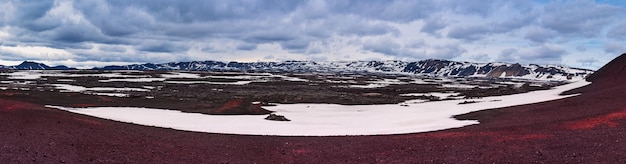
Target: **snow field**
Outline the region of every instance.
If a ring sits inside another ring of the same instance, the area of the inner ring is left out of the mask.
[[[170,128],[191,131],[215,133],[259,135],[298,136],[328,136],[401,134],[433,131],[466,126],[480,123],[474,120],[457,120],[452,118],[453,116],[481,110],[541,102],[570,97],[575,95],[562,96],[558,94],[568,90],[588,85],[589,82],[579,81],[570,84],[559,86],[549,90],[544,90],[512,95],[487,97],[479,99],[477,103],[465,104],[459,104],[462,100],[437,101],[422,103],[409,103],[380,105],[348,105],[326,104],[280,104],[276,106],[264,108],[274,111],[279,115],[283,115],[293,121],[285,122],[263,120],[266,115],[224,116],[208,115],[192,113],[185,113],[173,110],[126,107],[109,107],[73,108],[54,106],[46,106],[76,113],[119,121],[143,125]]]

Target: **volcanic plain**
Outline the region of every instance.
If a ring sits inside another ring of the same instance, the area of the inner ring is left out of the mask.
[[[220,72],[194,72],[122,71],[118,72],[86,71],[54,72],[6,71],[1,74],[0,109],[0,162],[5,163],[250,163],[448,163],[478,163],[493,162],[522,163],[536,162],[547,163],[623,163],[626,159],[626,127],[625,74],[626,56],[622,55],[589,77],[590,85],[563,93],[577,96],[546,102],[479,111],[456,116],[459,120],[478,120],[480,124],[432,132],[390,135],[315,137],[296,137],[202,133],[124,123],[43,107],[49,105],[74,107],[123,106],[162,108],[194,113],[221,115],[264,115],[271,111],[262,110],[265,105],[297,103],[326,103],[351,105],[362,104],[399,104],[412,100],[427,103],[433,101],[462,100],[472,104],[483,97],[523,93],[548,89],[567,82],[506,79],[414,77],[409,75],[315,74]]]

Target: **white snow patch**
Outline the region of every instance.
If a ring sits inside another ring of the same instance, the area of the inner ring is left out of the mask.
[[[512,85],[517,88],[521,87],[526,83],[520,82],[514,82],[510,81],[507,81],[503,82],[498,82],[499,84]]]
[[[390,84],[375,84],[369,83],[371,84],[363,85],[349,85],[349,87],[354,88],[380,88],[388,86]]]
[[[108,107],[74,108],[54,106],[49,107],[97,117],[143,125],[171,128],[182,130],[215,133],[265,135],[296,136],[324,136],[400,134],[433,131],[466,126],[479,123],[478,121],[468,120],[455,120],[451,116],[482,110],[546,101],[570,97],[576,95],[560,96],[561,92],[587,85],[590,82],[581,81],[545,90],[513,95],[486,97],[481,100],[485,102],[458,105],[462,100],[438,101],[434,102],[402,105],[395,104],[381,105],[347,105],[325,104],[279,104],[273,107],[265,107],[269,110],[276,111],[276,114],[282,115],[293,121],[285,122],[263,120],[265,115],[227,116],[220,116],[181,112],[172,110],[125,107]]]
[[[227,82],[219,82],[201,81],[165,81],[165,83],[180,84],[207,84],[224,85],[245,85],[250,83],[253,81],[245,81]]]
[[[424,79],[412,79],[414,80],[409,83],[418,84],[434,84],[436,83],[428,82],[424,81]]]
[[[129,94],[119,93],[92,93],[90,94],[104,96],[119,97],[127,97],[131,96]]]
[[[61,73],[60,71],[40,70],[30,70],[28,71],[20,71],[8,73],[0,73],[0,75],[7,75],[9,79],[20,79],[29,80],[40,79],[43,77],[97,77],[118,78],[130,78],[135,77],[133,78],[147,77],[145,76],[127,75],[123,75],[119,73],[108,73],[86,74],[73,74]]]
[[[447,93],[441,92],[431,92],[427,93],[416,93],[400,94],[400,96],[432,96],[441,98],[454,97],[458,95],[459,95],[459,93],[451,92],[445,92]]]
[[[91,88],[80,86],[71,85],[67,84],[51,84],[52,86],[56,86],[54,87],[63,91],[74,92],[94,91],[139,91],[144,92],[149,91],[149,90],[141,88],[126,88],[128,87],[123,88],[119,88],[99,87],[95,87]]]
[[[309,80],[299,78],[295,77],[292,77],[280,75],[274,75],[274,77],[279,77],[286,81],[299,82],[308,82]]]
[[[58,79],[55,81],[60,82],[74,82],[77,80],[69,79]]]
[[[442,87],[447,88],[454,88],[465,89],[469,89],[477,87],[479,87],[478,85],[462,84],[443,84]]]
[[[149,82],[160,81],[164,81],[167,79],[165,78],[125,78],[123,79],[115,79],[99,80],[99,82]]]
[[[173,72],[169,74],[161,74],[162,77],[167,78],[190,78],[197,79],[201,78],[199,74],[186,73],[178,72]]]

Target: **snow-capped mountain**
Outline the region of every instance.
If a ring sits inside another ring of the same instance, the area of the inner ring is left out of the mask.
[[[175,62],[160,64],[151,64],[153,63],[118,66],[108,66],[100,68],[93,68],[100,70],[174,70],[197,71],[267,71],[300,73],[305,72],[333,72],[337,73],[356,72],[384,73],[399,74],[417,74],[431,76],[477,77],[505,77],[535,79],[546,80],[576,80],[583,79],[594,71],[591,70],[552,65],[528,65],[501,63],[476,63],[429,59],[414,62],[394,61],[350,61],[328,62],[298,61],[270,62],[252,62],[248,63],[238,62],[198,61],[186,62]]]
[[[196,71],[260,71],[301,73],[316,72],[341,73],[378,73],[401,74],[416,74],[428,76],[476,77],[506,77],[545,80],[579,80],[594,72],[591,70],[552,65],[537,65],[533,64],[527,65],[503,63],[480,63],[460,62],[445,60],[428,59],[414,62],[396,61],[348,61],[326,62],[300,61],[268,62],[235,62],[203,61],[181,62],[174,62],[159,64],[146,63],[121,66],[109,66],[98,68],[92,68],[98,70],[173,70]],[[0,66],[0,69],[29,70],[71,70],[76,69],[63,66],[57,66],[51,67],[41,63],[26,61],[16,66]]]

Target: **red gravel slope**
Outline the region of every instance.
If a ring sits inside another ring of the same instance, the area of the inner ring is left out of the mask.
[[[615,69],[626,65],[626,55],[622,55],[600,70],[593,77],[594,84],[576,91],[584,94],[575,97],[548,102],[471,113],[456,117],[460,119],[478,119],[481,124],[456,129],[425,133],[381,136],[324,137],[286,137],[229,135],[188,132],[120,123],[46,108],[38,105],[0,99],[0,163],[267,163],[427,163],[432,162],[475,163],[498,162],[526,163],[531,162],[566,163],[587,163],[591,162],[612,163],[626,163],[626,82],[624,72]],[[619,73],[603,73],[606,71]]]

